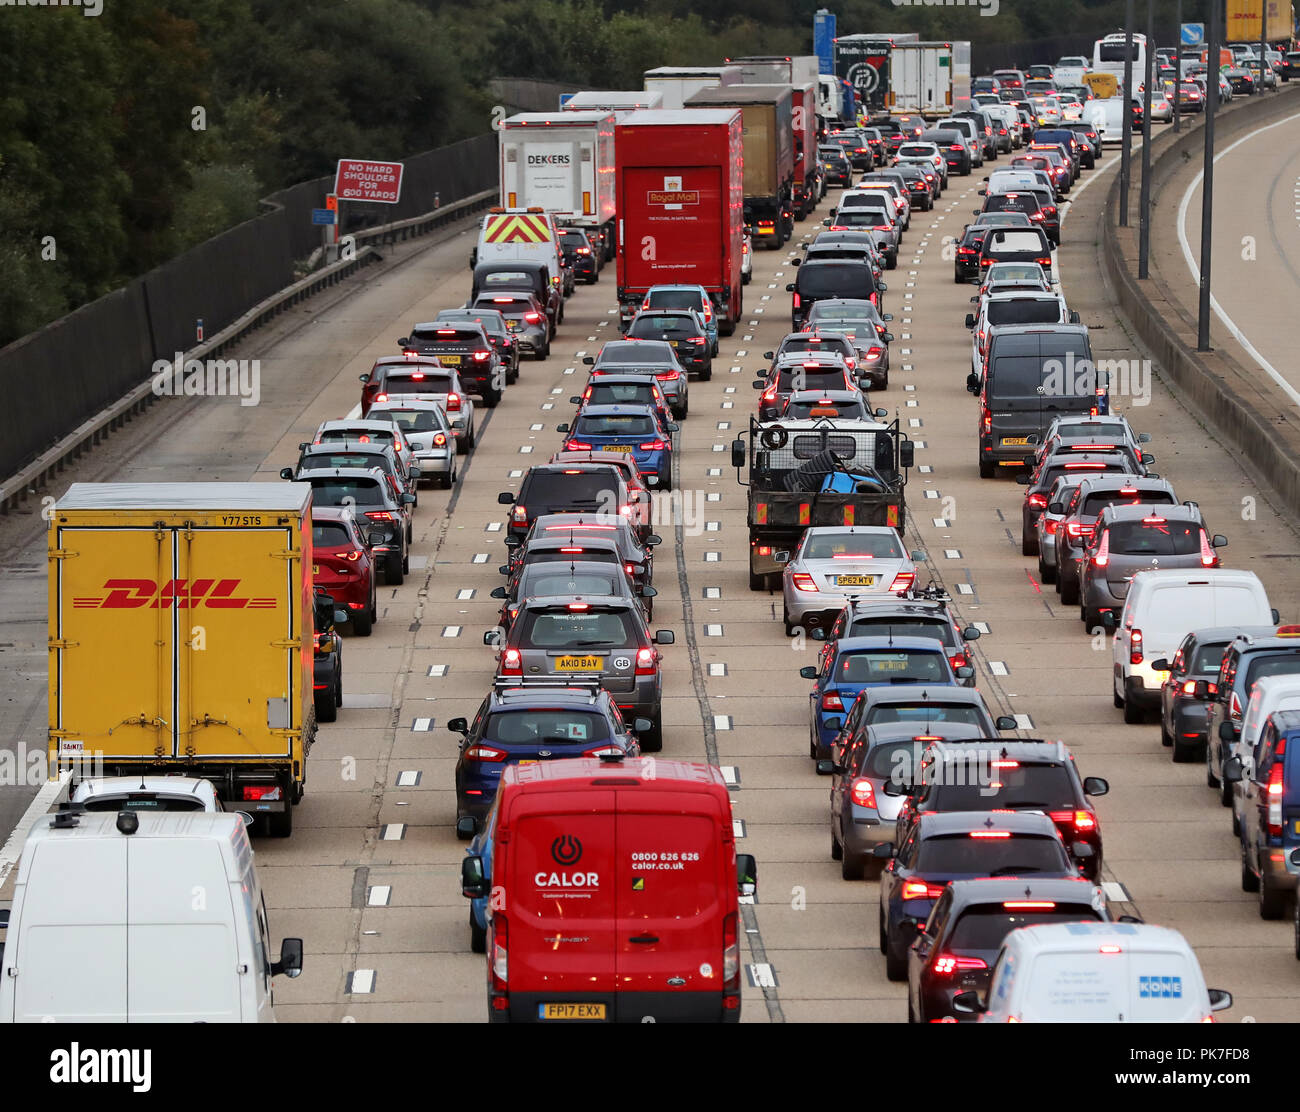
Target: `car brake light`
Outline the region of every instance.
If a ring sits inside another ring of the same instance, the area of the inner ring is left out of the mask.
[[[1077,831],[1088,831],[1096,829],[1095,817],[1089,812],[1085,810],[1075,810],[1073,817],[1073,825]]]
[[[434,446],[445,446],[446,442],[446,434],[440,431],[435,433],[432,442]]]
[[[522,505],[516,505],[512,508],[511,515],[515,523],[525,523],[527,520],[527,514],[526,507]]]
[[[625,573],[629,576],[633,576],[635,572],[635,568],[633,564],[629,563],[625,563],[624,566]]]
[[[365,516],[371,520],[388,521],[394,520],[394,515],[388,511],[366,511]]]
[[[477,744],[468,748],[463,752],[466,760],[478,761],[490,763],[503,762],[507,756],[507,751],[492,746],[481,744]]]
[[[637,653],[635,673],[639,675],[654,675],[657,670],[658,655],[655,650],[647,648],[640,648]]]
[[[278,785],[245,785],[242,790],[242,798],[246,801],[275,801],[283,799],[282,788]]]
[[[1203,528],[1200,533],[1200,561],[1203,567],[1209,568],[1218,566],[1219,562],[1217,555],[1214,549],[1210,544],[1206,533]]]
[[[573,440],[568,440],[564,446],[564,450],[569,451],[581,451],[592,450],[592,444]]]
[[[500,669],[501,675],[522,675],[521,658],[520,650],[511,648],[504,651]]]
[[[494,992],[503,993],[507,991],[508,979],[508,921],[503,913],[494,912],[492,919],[491,974],[491,985]],[[497,1006],[494,1000],[493,1007]],[[496,1010],[505,1010],[503,1007]]]
[[[542,318],[542,314],[534,311],[524,313],[524,320],[529,323],[536,323],[540,322]]]
[[[1268,834],[1272,837],[1280,837],[1283,832],[1282,807],[1284,758],[1286,739],[1283,737],[1278,739],[1277,745],[1267,787],[1268,806],[1267,825]]]
[[[1132,629],[1129,634],[1130,638],[1130,663],[1134,665],[1141,664],[1143,660],[1143,635],[1141,629]]]
[[[1233,690],[1229,703],[1229,713],[1231,718],[1235,721],[1240,721],[1242,716],[1242,709],[1240,699],[1237,692]]]
[[[461,400],[458,394],[452,392],[447,395],[445,403],[445,410],[448,412],[459,412],[461,409]]]
[[[991,433],[991,426],[992,422],[991,415],[991,410],[984,408],[982,415],[982,432],[986,435]]]
[[[1008,831],[997,831],[984,830],[969,832],[968,836],[972,838],[989,839],[1009,839],[1012,834]]]
[[[1082,524],[1082,523],[1071,521],[1066,524],[1066,532],[1068,536],[1077,537],[1091,536],[1094,531],[1094,526]]]
[[[1117,945],[1101,945],[1099,948],[1099,953],[1106,954],[1118,954],[1123,952],[1121,947]]]
[[[740,1008],[740,957],[738,935],[738,917],[736,912],[731,912],[723,917],[723,950],[722,963],[724,1006],[732,1010]]]
[[[960,957],[949,955],[938,955],[933,964],[933,970],[936,975],[948,976],[960,970],[966,970],[987,969],[987,964],[983,959],[971,957]]]
[[[1094,566],[1100,568],[1108,567],[1109,561],[1109,531],[1103,534],[1097,551],[1092,560]]]
[[[900,894],[904,901],[915,899],[936,899],[943,894],[944,885],[930,885],[923,881],[915,880],[909,880],[904,883]]]
[[[818,589],[810,573],[802,572],[796,572],[792,574],[792,583],[797,590],[808,592],[817,592]]]
[[[820,705],[823,711],[835,711],[842,712],[844,709],[842,701],[838,692],[834,690],[829,690],[823,693]]]
[[[656,379],[663,381],[675,381],[680,377],[678,372],[675,369],[670,371],[656,374]]]
[[[665,450],[667,446],[665,440],[657,439],[649,442],[638,444],[639,449],[651,451],[660,451]]]
[[[915,572],[899,572],[896,575],[890,588],[890,593],[900,593],[911,588],[915,579]]]
[[[491,351],[475,351],[473,354],[474,361],[481,362],[490,359],[491,355]]]
[[[873,786],[870,780],[863,778],[856,778],[850,786],[850,796],[853,804],[874,809],[877,805]]]
[[[801,305],[801,301],[800,296],[796,291],[793,295],[793,300],[792,302],[793,308],[798,309]]]
[[[1032,509],[1044,510],[1047,505],[1047,495],[1040,493],[1028,494],[1026,501],[1028,506]]]

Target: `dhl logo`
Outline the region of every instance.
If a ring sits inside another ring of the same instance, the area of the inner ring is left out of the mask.
[[[191,582],[185,579],[173,579],[162,584],[146,579],[122,579],[110,578],[102,585],[107,595],[73,597],[73,608],[126,609],[196,609],[200,606],[215,609],[267,609],[276,607],[277,599],[240,596],[234,594],[242,582],[238,579],[197,579]]]
[[[526,214],[497,214],[488,217],[485,234],[485,243],[504,243],[517,242],[540,243],[551,241],[550,225],[545,217]]]

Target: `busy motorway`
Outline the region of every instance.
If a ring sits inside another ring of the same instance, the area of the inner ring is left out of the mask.
[[[526,361],[498,407],[478,409],[477,441],[451,490],[421,489],[405,582],[380,588],[373,636],[343,638],[343,698],[336,722],[321,725],[291,838],[254,841],[274,934],[305,940],[303,975],[275,986],[278,1018],[302,1021],[470,1021],[484,1018],[484,958],[471,952],[453,777],[460,739],[447,722],[474,715],[497,669],[482,633],[497,625],[506,511],[497,498],[559,449],[591,356],[620,333],[611,271],[573,294],[546,360]],[[916,443],[916,464],[908,478],[905,546],[925,553],[916,581],[946,588],[961,625],[976,624],[982,635],[970,644],[978,687],[993,714],[1016,716],[1019,736],[1064,740],[1083,775],[1105,777],[1111,789],[1094,803],[1105,838],[1104,890],[1113,912],[1178,929],[1193,946],[1208,984],[1230,990],[1235,1004],[1220,1020],[1295,1021],[1297,964],[1290,922],[1264,922],[1239,880],[1239,843],[1200,763],[1172,763],[1155,720],[1127,726],[1111,700],[1111,636],[1086,632],[1019,547],[1023,488],[1005,478],[981,480],[976,465],[977,402],[969,395],[971,285],[954,283],[952,245],[980,205],[981,172],[954,178],[932,212],[913,212],[882,307],[893,316],[889,389],[870,394]],[[808,758],[808,682],[798,671],[816,662],[818,643],[783,630],[781,591],[750,591],[745,493],[731,464],[730,445],[755,410],[751,383],[788,330],[793,264],[836,199],[832,190],[781,251],[756,251],[739,328],[721,340],[710,381],[692,381],[689,415],[679,421],[673,465],[674,511],[659,515],[653,627],[674,631],[675,643],[663,646],[663,757],[718,764],[729,786],[739,850],[758,861],[757,901],[742,908],[743,1021],[906,1020],[907,986],[889,982],[877,944],[878,880],[844,881],[829,851],[828,788]],[[261,404],[243,408],[232,398],[167,399],[69,469],[51,494],[73,481],[279,481],[322,420],[347,416],[358,403],[358,379],[414,325],[466,301],[470,275],[464,264],[477,229],[468,225],[447,238],[393,248],[387,265],[253,334],[234,355],[262,360]],[[1149,441],[1153,469],[1199,505],[1212,532],[1228,536],[1222,565],[1256,572],[1284,622],[1300,618],[1300,540],[1259,476],[1249,473],[1169,391],[1156,370],[1149,388],[1111,401]],[[15,746],[45,747],[45,526],[38,504],[0,526],[0,642],[6,662],[4,693]],[[1101,278],[1096,234],[1119,157],[1110,148],[1069,194],[1053,266],[1068,304],[1089,328],[1095,357],[1141,363],[1145,356],[1122,325]],[[6,823],[12,827],[31,794],[8,789]],[[1275,194],[1289,193],[1291,181],[1278,171]]]

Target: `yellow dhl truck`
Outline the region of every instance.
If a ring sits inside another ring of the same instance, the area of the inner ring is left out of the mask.
[[[289,836],[294,807],[303,794],[307,755],[314,739],[311,487],[295,483],[75,483],[53,508],[48,537],[49,657],[49,768],[81,775],[181,774],[210,779],[227,807],[261,816],[270,835]]]

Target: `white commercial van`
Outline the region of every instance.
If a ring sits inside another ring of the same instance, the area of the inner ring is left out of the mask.
[[[1152,709],[1159,705],[1161,688],[1169,673],[1152,669],[1153,661],[1171,658],[1187,633],[1194,629],[1224,626],[1255,626],[1278,622],[1277,612],[1272,609],[1262,583],[1253,572],[1229,569],[1207,569],[1202,571],[1172,570],[1140,571],[1133,576],[1118,623],[1110,611],[1102,615],[1103,626],[1114,629],[1112,640],[1114,706],[1121,708],[1131,702],[1135,708]]]
[[[1232,785],[1233,833],[1239,833],[1244,796],[1243,787],[1254,772],[1256,751],[1262,729],[1270,715],[1280,711],[1300,710],[1300,674],[1280,674],[1261,677],[1255,681],[1243,720],[1240,735],[1229,747],[1228,757],[1234,756],[1242,759],[1243,777]]]
[[[1206,1022],[1214,1011],[1230,1008],[1233,1000],[1227,991],[1207,988],[1197,958],[1180,932],[1149,924],[1082,922],[1025,927],[1008,933],[993,969],[985,998],[970,990],[954,997],[955,1011],[978,1015],[984,1022]]]
[[[0,1022],[274,1022],[272,978],[277,972],[295,978],[302,969],[302,940],[283,939],[279,961],[272,961],[266,913],[243,817],[237,813],[173,812],[86,812],[75,806],[38,820],[24,844],[0,966]]]
[[[1102,144],[1118,144],[1123,142],[1123,114],[1125,107],[1125,97],[1117,96],[1089,101],[1084,105],[1083,120],[1093,126],[1100,136]]]

